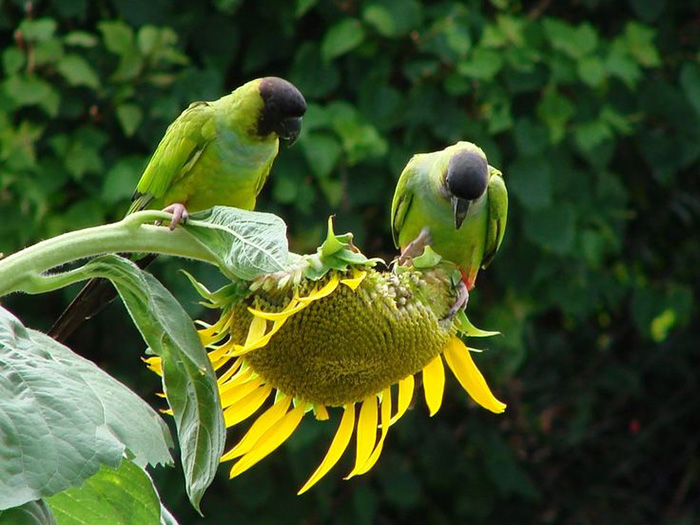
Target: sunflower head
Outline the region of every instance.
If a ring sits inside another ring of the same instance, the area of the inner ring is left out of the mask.
[[[502,412],[506,407],[493,396],[458,334],[492,335],[472,327],[463,312],[451,317],[449,312],[456,299],[460,277],[458,269],[429,250],[410,267],[394,265],[392,271],[377,271],[377,259],[366,259],[352,244],[351,235],[336,236],[329,222],[329,236],[314,256],[295,257],[288,270],[262,276],[249,283],[234,283],[213,294],[195,284],[211,307],[222,309],[218,323],[200,329],[200,336],[219,375],[218,381],[226,426],[236,425],[259,413],[243,438],[222,457],[222,461],[235,460],[230,477],[238,476],[278,447],[292,434],[304,415],[312,410],[318,420],[329,419],[328,407],[344,407],[339,428],[325,459],[299,493],[309,489],[336,463],[356,433],[356,460],[349,477],[367,472],[378,459],[389,428],[404,414],[414,394],[415,375],[421,373],[425,397],[431,416],[440,409],[445,381],[443,358],[462,385],[477,403],[494,412]]]

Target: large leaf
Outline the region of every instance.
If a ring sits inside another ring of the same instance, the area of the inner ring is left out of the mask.
[[[43,500],[37,500],[26,503],[22,506],[0,511],[0,522],[4,525],[56,525],[57,523],[49,507],[45,504]]]
[[[145,525],[161,523],[161,511],[172,519],[161,505],[159,497],[148,474],[128,460],[124,460],[119,467],[115,469],[103,466],[98,473],[91,477],[80,488],[71,488],[49,498],[47,502],[59,525],[100,525],[107,524],[120,525],[141,524]]]
[[[214,477],[225,442],[225,428],[214,371],[191,320],[177,300],[151,275],[140,270],[133,262],[117,256],[110,255],[94,259],[81,268],[86,278],[101,277],[110,279],[117,289],[137,327],[153,352],[162,358],[164,389],[176,423],[188,495],[194,507],[198,509],[202,495]]]
[[[219,260],[219,264],[237,277],[248,280],[263,274],[284,270],[288,261],[288,244],[286,234],[286,223],[274,214],[249,211],[228,207],[216,206],[208,210],[192,215],[184,228],[196,238]]]
[[[0,509],[9,508],[56,493],[80,483],[98,471],[101,465],[117,466],[127,449],[139,464],[169,463],[171,459],[168,450],[171,440],[166,424],[147,404],[127,388],[93,364],[42,333],[26,328],[11,314],[0,307]]]

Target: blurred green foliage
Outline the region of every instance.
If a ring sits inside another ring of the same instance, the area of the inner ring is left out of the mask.
[[[303,499],[293,493],[321,458],[335,425],[306,424],[283,451],[231,484],[224,474],[202,501],[209,520],[238,519],[257,523],[304,522],[395,523],[419,519],[429,522],[693,523],[700,519],[700,436],[691,416],[698,411],[698,292],[700,185],[700,8],[696,2],[660,0],[529,2],[512,1],[316,0],[210,0],[206,2],[110,0],[6,1],[0,5],[0,215],[0,252],[10,252],[44,237],[121,217],[143,167],[168,124],[193,100],[217,98],[252,77],[282,75],[297,84],[310,104],[299,145],[281,152],[259,208],[280,214],[289,223],[294,250],[304,253],[318,245],[328,213],[337,213],[337,231],[352,230],[366,253],[392,258],[388,214],[395,180],[412,153],[438,150],[458,140],[475,141],[504,173],[512,197],[509,226],[501,253],[481,278],[469,304],[475,322],[504,333],[480,359],[510,409],[500,418],[473,410],[455,387],[440,414],[430,421],[422,407],[397,425],[374,472],[345,483],[337,471]],[[157,387],[137,359],[142,346],[119,306],[86,325],[71,344],[149,396]],[[9,305],[26,321],[47,328],[64,305],[17,296]],[[177,473],[155,472],[166,503],[185,524],[191,515]],[[188,287],[172,262],[157,269],[177,295]]]

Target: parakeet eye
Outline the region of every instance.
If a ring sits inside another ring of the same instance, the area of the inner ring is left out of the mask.
[[[292,142],[298,137],[301,129],[301,117],[305,114],[307,107],[304,97],[294,85],[283,79],[275,77],[266,77],[261,80],[259,90],[264,105],[258,123],[258,135],[266,136],[273,132],[283,139]]]
[[[488,165],[486,160],[482,156],[475,152],[471,151],[465,151],[456,154],[450,159],[446,179],[447,185],[451,194],[461,199],[472,201],[478,199],[485,192],[488,182]]]

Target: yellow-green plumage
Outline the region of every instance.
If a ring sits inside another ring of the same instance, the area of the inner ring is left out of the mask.
[[[306,102],[300,92],[289,82],[275,77],[266,77],[251,81],[236,89],[232,93],[212,102],[194,102],[169,126],[138,183],[132,204],[126,214],[149,208],[159,209],[174,206],[171,230],[186,212],[195,212],[219,205],[253,209],[279,150],[279,138],[293,142],[299,134],[302,117],[306,110]],[[63,340],[71,334],[77,326],[114,298],[116,294],[106,281],[92,280],[83,289],[56,322],[49,333],[58,340]],[[139,259],[143,268],[152,258]]]
[[[481,196],[473,201],[463,222],[458,229],[455,224],[455,217],[450,199],[451,195],[445,181],[451,160],[457,153],[470,152],[476,154],[486,160],[484,152],[477,146],[468,142],[460,142],[441,151],[415,155],[404,169],[397,184],[392,205],[392,231],[395,244],[402,249],[415,240],[424,228],[429,228],[431,247],[444,258],[457,264],[461,270],[468,288],[473,287],[479,269],[488,265],[493,258],[503,239],[507,216],[507,192],[500,171],[488,165],[488,187]]]
[[[260,78],[240,87],[230,94],[212,102],[194,102],[170,125],[137,185],[138,196],[132,204],[129,213],[145,208],[162,208],[172,203],[182,203],[192,213],[216,205],[225,205],[248,209],[253,209],[279,149],[279,139],[274,133],[261,137],[256,134],[256,125],[264,104],[259,92]]]

